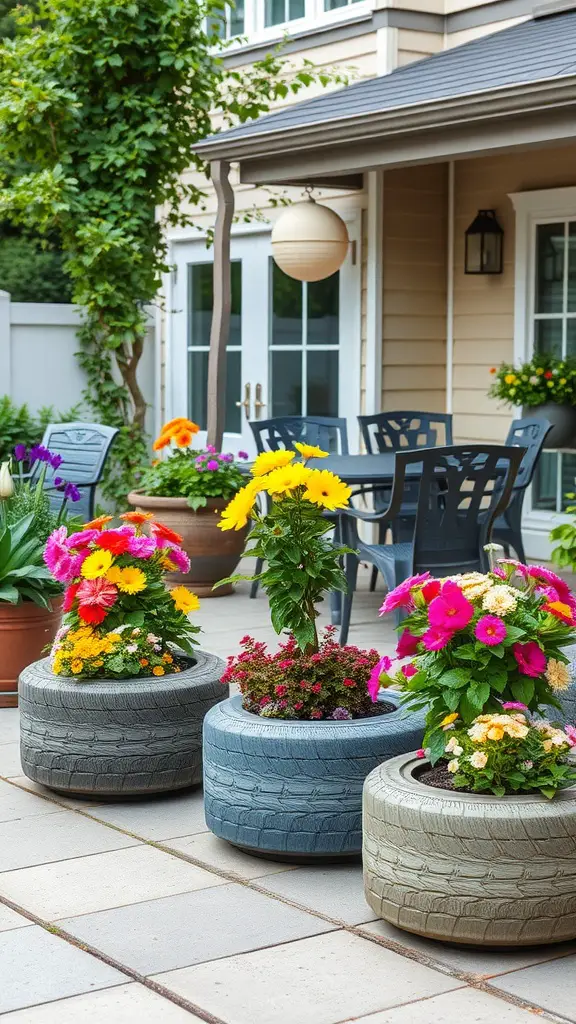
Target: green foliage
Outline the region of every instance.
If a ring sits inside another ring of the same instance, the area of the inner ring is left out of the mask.
[[[71,301],[72,292],[70,279],[63,270],[63,258],[60,252],[48,248],[44,249],[38,242],[24,236],[0,235],[0,289],[10,293],[12,301],[24,302],[57,303],[66,303]]]
[[[550,540],[559,542],[557,547],[552,550],[551,557],[552,562],[562,568],[569,568],[572,572],[576,571],[576,520],[571,522],[564,523],[554,527],[550,533]],[[567,507],[566,512],[572,516],[576,516],[576,505],[571,505]],[[570,499],[576,499],[576,493],[569,493],[565,496]]]
[[[504,363],[497,369],[490,370],[495,376],[489,392],[490,396],[504,401],[512,405],[535,407],[550,401],[559,404],[576,405],[576,360],[559,360],[543,353],[534,355],[532,360],[517,368],[510,364]]]
[[[194,144],[214,131],[214,124],[225,127],[257,117],[278,101],[313,83],[345,82],[345,76],[315,69],[309,61],[296,69],[274,52],[244,68],[228,68],[214,52],[218,36],[206,33],[206,16],[215,6],[192,0],[47,0],[39,4],[36,27],[32,16],[22,18],[19,36],[0,47],[0,216],[42,234],[57,231],[65,257],[65,269],[73,283],[73,301],[84,309],[79,358],[87,378],[85,398],[99,421],[119,428],[103,489],[105,496],[118,502],[137,484],[146,453],[144,430],[146,403],[136,378],[147,331],[144,304],[153,302],[167,267],[166,227],[192,223],[192,209],[203,207],[205,195],[196,175],[181,176],[188,167],[207,178],[207,165],[193,153]],[[163,217],[154,219],[159,207]]]
[[[453,773],[454,788],[476,793],[491,792],[498,796],[514,793],[539,792],[551,799],[557,791],[576,782],[576,770],[566,759],[572,743],[567,733],[546,722],[531,723],[524,714],[499,714],[479,717],[469,729],[457,729],[451,732],[443,755],[449,758],[448,770]]]
[[[15,12],[20,5],[18,0],[0,0],[0,38],[10,38],[14,37],[17,31],[17,19],[15,16]],[[33,10],[36,10],[37,6],[36,0],[32,0],[26,5]]]
[[[61,587],[53,580],[43,560],[43,541],[36,533],[34,512],[14,522],[8,522],[2,510],[4,502],[0,501],[0,601],[18,604],[25,600],[29,600],[42,607],[50,608],[49,597],[61,593]]]
[[[212,452],[208,450],[172,449],[168,458],[161,460],[143,472],[140,484],[141,491],[146,495],[168,497],[184,497],[188,499],[189,506],[194,509],[206,506],[208,499],[217,498],[228,500],[245,484],[245,477],[231,455]],[[207,468],[209,462],[212,466],[217,463],[217,468]]]
[[[46,426],[50,423],[70,422],[78,419],[80,415],[80,406],[75,406],[64,412],[56,412],[52,406],[41,407],[34,416],[26,404],[16,405],[8,395],[0,396],[0,463],[9,459],[16,444],[22,444],[29,448],[39,443],[42,439]]]

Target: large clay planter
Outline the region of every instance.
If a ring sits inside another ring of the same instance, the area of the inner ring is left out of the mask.
[[[432,788],[418,781],[417,775],[427,763],[410,754],[394,758],[376,768],[367,778],[364,789],[363,844],[365,894],[369,904],[378,916],[398,927],[429,938],[480,946],[525,946],[576,939],[576,785],[562,791],[551,801],[538,794],[500,797],[461,793]]]
[[[27,665],[41,657],[45,647],[53,641],[62,619],[62,598],[52,598],[52,610],[43,609],[30,601],[15,605],[0,601],[0,707],[16,706],[18,702],[18,678],[20,673]]]
[[[225,665],[217,656],[199,651],[190,667],[175,675],[116,680],[108,679],[81,681],[52,674],[48,659],[36,662],[24,670],[20,677],[21,760],[24,773],[32,780],[53,789],[87,796],[110,797],[166,792],[199,784],[202,779],[202,721],[208,709],[228,696],[228,687],[219,682]]]
[[[204,722],[204,787],[206,822],[215,835],[253,853],[282,860],[291,859],[313,860],[358,857],[361,850],[361,812],[362,788],[365,777],[381,761],[421,744],[424,718],[398,710],[380,716],[346,721],[310,721],[267,719],[243,710],[240,696],[235,696],[210,710]],[[383,699],[397,705],[399,699],[388,691]]]
[[[544,445],[544,449],[552,449],[573,447],[576,441],[576,407],[569,405],[564,405],[552,402],[548,402],[534,407],[524,407],[523,412],[524,417],[548,420],[553,426],[546,438]]]
[[[233,574],[243,553],[246,541],[247,528],[236,531],[222,531],[218,528],[219,514],[229,502],[223,499],[209,499],[207,506],[196,511],[190,508],[185,498],[168,498],[142,495],[138,492],[130,492],[127,500],[138,509],[153,513],[159,520],[182,536],[183,540],[182,546],[190,558],[191,566],[189,573],[168,573],[166,578],[175,583],[185,585],[200,597],[218,597],[233,594],[233,586],[228,584],[213,591],[213,586],[217,581]]]

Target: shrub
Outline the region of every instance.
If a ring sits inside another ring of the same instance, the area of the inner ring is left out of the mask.
[[[72,296],[72,282],[63,269],[63,257],[59,251],[48,248],[43,249],[39,243],[27,237],[5,236],[0,235],[0,288],[10,293],[13,302],[70,303]]]
[[[49,423],[71,422],[78,419],[80,414],[80,405],[75,405],[65,412],[56,412],[52,406],[41,407],[35,415],[31,413],[27,404],[16,405],[8,395],[0,396],[0,462],[9,460],[16,445],[23,445],[29,448],[39,444],[46,428]]]

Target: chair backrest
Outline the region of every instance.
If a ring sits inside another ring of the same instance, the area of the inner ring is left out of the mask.
[[[53,452],[62,456],[63,461],[56,473],[47,475],[46,484],[48,488],[53,487],[53,476],[59,476],[79,487],[81,494],[81,500],[69,506],[71,512],[88,520],[93,518],[96,486],[101,478],[105,463],[118,429],[94,423],[72,422],[71,423],[49,424],[46,429],[41,443]],[[57,511],[61,504],[61,495],[51,492],[50,497],[51,504]]]
[[[514,491],[525,490],[531,483],[538,460],[544,445],[545,440],[553,425],[548,420],[533,418],[513,419],[505,443],[509,446],[518,446],[524,449],[522,461],[514,485]]]
[[[258,452],[282,449],[293,449],[294,442],[304,442],[315,445],[332,454],[349,454],[346,418],[324,417],[285,416],[271,419],[251,422],[250,426],[253,432]]]
[[[394,411],[358,417],[363,439],[368,453],[372,453],[420,449],[452,444],[452,416],[447,414],[411,411]]]
[[[522,449],[514,446],[480,445],[460,445],[409,452],[397,452],[395,460],[395,474],[390,513],[396,515],[402,504],[407,466],[416,463],[421,465],[415,523],[413,558],[414,572],[429,570],[434,575],[440,576],[469,571],[486,571],[488,563],[483,547],[489,541],[494,520],[507,507],[522,458]]]

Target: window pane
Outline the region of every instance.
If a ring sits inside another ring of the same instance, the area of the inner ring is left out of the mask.
[[[244,8],[244,0],[236,0],[235,7],[230,9],[229,18],[230,16],[230,35],[231,37],[245,33],[244,32],[244,19],[245,15]]]
[[[272,312],[271,345],[302,345],[302,330],[303,288],[301,282],[289,277],[272,261]]]
[[[188,355],[188,414],[192,420],[198,424],[203,431],[207,428],[207,397],[208,363],[209,355],[208,351],[190,351]],[[226,408],[225,431],[233,433],[241,433],[241,417],[242,409],[236,407],[236,402],[241,399],[241,351],[227,351]]]
[[[289,19],[292,20],[305,17],[305,0],[289,0],[288,4],[289,8]]]
[[[542,354],[552,355],[559,358],[562,356],[562,320],[537,320],[534,324],[534,345],[535,353]]]
[[[576,357],[576,319],[568,319],[566,323],[567,332],[566,349],[566,355],[573,358]]]
[[[213,263],[208,263],[188,264],[188,292],[189,304],[188,327],[188,344],[192,346],[209,346],[213,301]],[[232,296],[229,344],[241,346],[241,261],[236,260],[231,263],[231,292]]]
[[[327,344],[338,344],[339,336],[339,272],[326,279],[308,284],[308,308],[307,341],[308,345]]]
[[[538,224],[537,231],[536,305],[536,312],[541,313],[551,312],[560,313],[563,309],[563,285],[565,241],[564,236],[564,224]]]
[[[557,477],[559,456],[555,453],[543,451],[536,467],[533,485],[533,505],[534,509],[556,511]]]
[[[568,252],[568,264],[567,305],[568,312],[576,312],[576,223],[572,221],[569,225]]]
[[[347,6],[348,0],[324,0],[324,10],[327,11],[333,10],[342,7]]]
[[[338,416],[338,370],[339,352],[334,350],[324,351],[308,351],[307,358],[307,415]]]
[[[298,351],[270,351],[271,363],[272,416],[297,415],[302,415],[302,354]]]
[[[562,512],[569,505],[575,504],[575,500],[566,497],[567,493],[574,493],[576,490],[576,455],[563,453],[560,457],[561,461],[562,497]]]
[[[285,4],[284,0],[265,0],[265,26],[269,26],[282,23],[286,21],[285,10]]]

